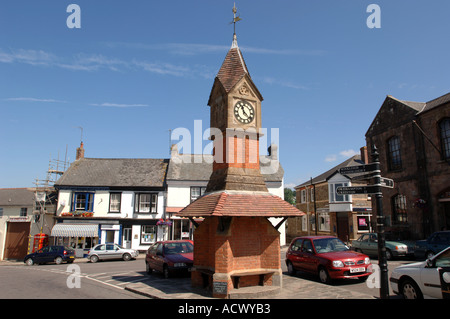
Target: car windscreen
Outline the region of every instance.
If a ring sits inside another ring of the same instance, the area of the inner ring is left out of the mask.
[[[193,245],[189,242],[183,242],[181,243],[166,243],[164,246],[164,254],[174,254],[189,253],[193,252]]]
[[[350,249],[342,242],[342,241],[337,238],[323,238],[321,239],[316,239],[313,241],[317,253],[324,253],[331,252],[346,251]]]

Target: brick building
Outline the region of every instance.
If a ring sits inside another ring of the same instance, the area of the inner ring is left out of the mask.
[[[341,175],[338,170],[345,167],[368,164],[367,151],[366,147],[361,147],[361,155],[356,155],[348,159],[327,171],[295,187],[296,193],[296,205],[299,210],[305,212],[306,215],[289,219],[287,227],[287,243],[297,236],[310,235],[327,235],[336,236],[346,242],[356,239],[362,233],[371,231],[372,213],[370,198],[367,194],[349,195],[337,195],[336,188],[342,186],[355,186],[366,185],[368,181],[362,180],[351,180],[356,176],[362,174]]]
[[[387,224],[386,231],[391,232],[401,238],[417,239],[426,237],[435,231],[443,229],[450,229],[450,93],[425,103],[399,100],[391,96],[387,96],[369,128],[365,136],[368,150],[374,143],[380,154],[381,172],[382,176],[393,179],[396,186],[392,189],[383,189],[383,211],[387,218]],[[373,212],[377,211],[374,205]]]

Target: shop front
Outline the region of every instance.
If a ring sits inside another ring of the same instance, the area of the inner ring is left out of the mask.
[[[82,224],[62,223],[58,223],[53,226],[50,236],[54,238],[54,245],[62,245],[74,249],[77,258],[86,257],[90,249],[99,243],[99,231],[100,229],[98,224]]]

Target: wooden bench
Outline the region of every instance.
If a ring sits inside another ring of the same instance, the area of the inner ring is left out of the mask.
[[[229,276],[232,278],[234,286],[235,289],[239,289],[240,283],[240,278],[246,276],[251,276],[258,275],[259,277],[259,285],[264,287],[264,283],[265,275],[274,274],[275,272],[276,271],[260,270],[255,270],[253,271],[241,271],[235,272],[231,275]]]

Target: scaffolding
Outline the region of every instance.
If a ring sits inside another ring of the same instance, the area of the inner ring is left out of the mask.
[[[47,215],[55,215],[57,207],[57,194],[55,190],[54,185],[59,178],[63,175],[66,170],[70,165],[70,163],[67,158],[67,145],[64,160],[59,159],[59,151],[57,159],[53,159],[50,154],[49,164],[45,180],[36,178],[34,183],[35,187],[30,189],[34,192],[35,198],[33,208],[33,219],[32,224],[36,226],[34,228],[30,234],[30,244],[32,241],[32,234],[42,233],[44,232],[44,228],[49,229],[53,226],[53,218],[49,219],[44,218]],[[31,243],[29,246],[29,251],[31,248]]]

